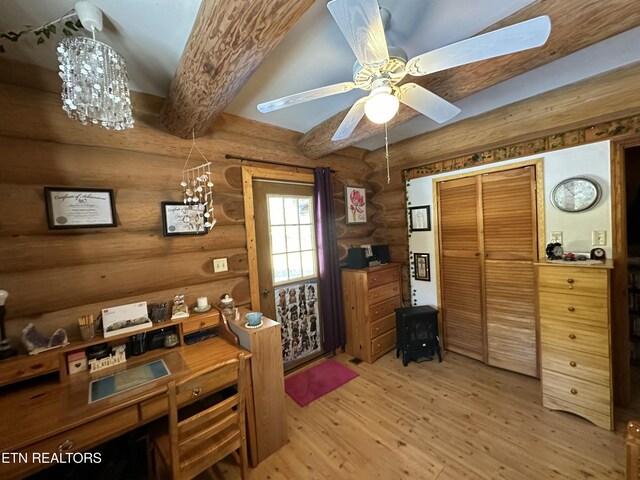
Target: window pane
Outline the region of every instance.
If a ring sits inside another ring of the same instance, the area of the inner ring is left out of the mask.
[[[290,252],[298,251],[301,249],[300,247],[299,226],[286,226],[286,233],[287,251]]]
[[[286,223],[288,225],[298,224],[298,211],[297,198],[293,197],[284,197],[284,208]]]
[[[289,279],[300,278],[302,275],[301,263],[300,259],[300,255],[299,251],[294,253],[288,253],[288,267]]]
[[[284,225],[284,218],[283,201],[282,197],[278,196],[274,196],[270,195],[268,198],[269,220],[271,225]]]
[[[299,198],[299,213],[300,217],[299,222],[301,224],[311,224],[310,211],[310,198]]]
[[[309,250],[309,251],[301,251],[302,263],[302,276],[306,277],[311,276],[315,274],[315,261],[313,255],[313,251]]]
[[[274,282],[278,283],[288,280],[287,258],[287,254],[282,254],[278,255],[273,255],[273,270]]]
[[[272,254],[286,253],[287,249],[285,239],[285,226],[277,226],[275,227],[271,227],[271,238]]]
[[[312,240],[313,240],[311,225],[302,225],[298,228],[300,228],[300,239],[301,249],[313,248]]]

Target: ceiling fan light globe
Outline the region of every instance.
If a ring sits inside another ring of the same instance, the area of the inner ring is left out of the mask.
[[[399,99],[391,93],[387,91],[382,91],[378,92],[374,91],[367,100],[364,106],[365,114],[370,121],[377,124],[384,124],[393,118],[397,113],[399,106]]]

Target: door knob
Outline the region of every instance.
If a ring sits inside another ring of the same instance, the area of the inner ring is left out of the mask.
[[[267,296],[270,292],[268,289],[264,288],[261,292],[263,296]]]

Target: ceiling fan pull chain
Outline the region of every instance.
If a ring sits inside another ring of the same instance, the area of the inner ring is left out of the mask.
[[[388,138],[387,123],[385,122],[385,154],[387,173],[387,182],[389,185],[390,181],[389,162],[388,142]]]

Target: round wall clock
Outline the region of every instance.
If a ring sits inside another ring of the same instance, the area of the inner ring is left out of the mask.
[[[551,200],[554,206],[559,209],[566,212],[581,212],[589,209],[595,206],[601,198],[601,189],[599,184],[594,180],[584,177],[571,177],[560,182],[553,190],[551,196]]]

